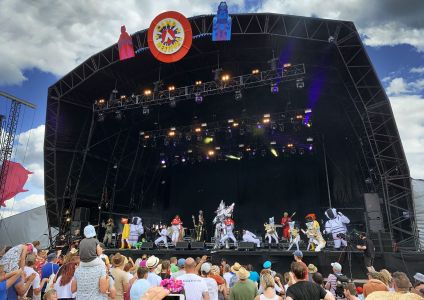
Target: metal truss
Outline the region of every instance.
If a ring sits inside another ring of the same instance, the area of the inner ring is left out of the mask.
[[[273,37],[281,37],[306,40],[325,43],[333,42],[346,69],[341,72],[350,96],[352,111],[351,120],[362,147],[363,154],[370,176],[378,188],[378,192],[384,200],[389,231],[402,248],[417,249],[417,235],[408,166],[388,98],[371,64],[354,24],[350,22],[264,13],[265,14],[232,14],[232,36],[263,34]],[[94,55],[61,79],[49,89],[48,116],[46,127],[45,154],[45,172],[46,202],[50,225],[57,225],[58,206],[56,160],[56,152],[60,150],[57,141],[57,127],[61,101],[74,105],[87,107],[73,99],[67,99],[68,95],[85,81],[97,73],[106,69],[119,61],[117,43],[100,52]],[[210,39],[213,15],[193,17],[189,19],[193,33],[193,39]],[[136,54],[147,50],[147,29],[132,34]],[[190,92],[180,90],[172,97],[168,91],[154,95],[154,101],[169,101],[174,97],[186,98],[187,94],[196,95],[195,85]],[[202,51],[194,44],[187,56],[198,55]],[[142,103],[143,95],[137,99]]]
[[[380,82],[361,41],[359,34],[356,30],[350,31],[343,27],[333,41],[340,55],[340,58],[344,65],[347,78],[345,86],[350,96],[356,114],[351,115],[354,120],[355,131],[360,134],[360,141],[368,169],[369,177],[377,187],[377,191],[384,200],[386,213],[387,224],[391,234],[401,249],[411,249],[416,250],[418,246],[417,234],[411,188],[409,170],[389,100]]]
[[[229,78],[226,80],[219,80],[182,87],[169,90],[151,91],[138,95],[134,94],[130,97],[123,96],[123,98],[115,99],[109,101],[103,100],[105,103],[96,102],[93,107],[93,111],[105,112],[119,108],[124,110],[128,109],[137,108],[141,106],[147,107],[175,102],[192,99],[198,97],[203,97],[232,92],[240,92],[244,89],[248,89],[263,86],[269,85],[271,89],[275,87],[278,88],[278,83],[285,81],[297,80],[301,80],[306,73],[304,64],[299,64],[291,66],[249,74]]]

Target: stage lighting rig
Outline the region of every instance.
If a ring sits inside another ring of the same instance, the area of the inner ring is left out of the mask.
[[[258,75],[260,73],[259,69],[253,69],[252,72],[253,75]]]
[[[115,119],[118,120],[122,120],[123,114],[122,116],[122,112],[121,110],[117,110],[116,112],[115,110]]]
[[[175,86],[173,85],[172,85],[168,87],[168,91],[172,92],[173,91],[175,90]]]
[[[223,72],[222,68],[218,68],[211,71],[214,73],[214,79],[215,81],[219,81],[221,78],[222,70]]]
[[[144,92],[144,96],[151,96],[152,95],[152,91],[149,89],[145,89],[147,90],[144,90],[143,94]]]
[[[227,74],[223,74],[221,77],[221,81],[226,82],[228,82],[230,80],[230,76]]]
[[[202,84],[202,81],[200,80],[196,80],[195,82],[195,86],[196,85],[198,86]]]
[[[195,96],[195,103],[200,104],[203,102],[203,97],[200,93],[196,93]]]
[[[296,87],[297,89],[301,89],[304,88],[305,85],[304,82],[303,78],[299,78],[297,79],[296,80]]]
[[[175,108],[177,104],[176,105],[176,101],[175,98],[171,98],[169,104],[171,108]]]
[[[99,112],[97,116],[97,121],[99,122],[103,122],[105,120],[105,116],[103,112]]]
[[[279,59],[277,58],[273,58],[269,60],[268,63],[270,67],[270,69],[274,71],[277,70],[278,64]]]
[[[148,106],[144,106],[143,105],[142,110],[143,115],[149,115],[150,111]]]
[[[236,89],[235,94],[234,96],[236,101],[240,101],[242,98],[243,97],[242,94],[241,90],[237,90]]]
[[[277,83],[272,83],[270,87],[270,89],[271,93],[275,94],[279,92],[279,88]]]

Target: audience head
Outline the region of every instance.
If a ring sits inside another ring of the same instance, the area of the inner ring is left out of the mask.
[[[274,288],[275,286],[275,282],[273,276],[269,274],[264,274],[260,279],[260,284],[262,288],[264,291],[268,288]]]
[[[225,265],[224,270],[225,273],[230,272],[231,267],[229,266],[231,265]]]
[[[195,270],[196,264],[195,260],[191,257],[190,257],[185,260],[185,264],[184,267],[186,272],[191,273],[189,272],[194,272]]]
[[[96,232],[94,226],[92,225],[88,225],[84,227],[84,236],[87,238],[92,238],[96,236]]]
[[[341,273],[342,271],[342,265],[341,267],[340,263],[336,262],[332,263],[331,264],[332,268],[334,273]]]
[[[115,267],[123,267],[125,262],[124,256],[119,253],[118,253],[114,255],[112,259],[112,263],[114,266]]]
[[[158,258],[155,256],[151,256],[147,259],[146,263],[146,267],[151,271],[149,272],[154,272],[157,267],[158,267],[159,263],[159,258]]]
[[[44,300],[56,300],[58,299],[56,290],[52,289],[48,291],[44,294],[43,299]]]
[[[237,276],[240,281],[244,281],[248,279],[249,279],[250,275],[250,272],[245,269],[244,267],[240,267],[238,271],[236,273]]]
[[[394,288],[396,292],[405,292],[409,291],[410,287],[411,287],[411,283],[406,274],[402,272],[394,272],[392,275],[393,284],[393,288]]]
[[[356,287],[354,283],[352,282],[348,283],[344,286],[344,294],[348,300],[350,296],[357,296]]]
[[[315,273],[313,273],[312,278],[313,282],[314,282],[319,285],[322,286],[324,281],[323,275],[321,273],[317,272]]]
[[[57,258],[57,257],[56,253],[50,253],[49,255],[48,253],[47,260],[49,262],[54,262]]]
[[[170,268],[170,261],[168,260],[164,260],[162,261],[161,270],[163,272],[168,272]]]
[[[371,279],[375,279],[380,281],[386,284],[387,285],[385,282],[386,279],[385,278],[380,272],[369,272],[368,274],[368,278]]]
[[[266,269],[270,269],[272,265],[272,263],[268,260],[263,263],[263,268]]]
[[[388,286],[392,285],[391,284],[392,278],[391,274],[388,270],[384,269],[383,269],[379,272],[383,277],[384,281],[383,282]]]
[[[170,261],[170,265],[171,264],[177,265],[178,261],[176,257],[171,257],[169,261]]]
[[[26,266],[30,267],[34,266],[36,258],[34,254],[31,254],[27,255],[25,262],[26,260]]]
[[[302,261],[303,257],[303,252],[299,250],[295,250],[293,254],[295,262],[296,261]]]
[[[41,243],[39,242],[41,241],[36,240],[32,242],[33,246],[38,249],[39,248]]]
[[[206,262],[207,263],[203,263],[201,267],[201,274],[206,276],[210,274],[212,266],[211,264]]]
[[[183,258],[179,258],[181,259],[178,259],[178,267],[183,268],[185,267],[185,262],[187,261]]]
[[[146,279],[149,271],[147,268],[139,267],[137,269],[137,278],[140,279]]]
[[[285,272],[283,276],[284,276],[284,284],[288,284],[288,283],[290,279],[290,272]]]
[[[211,270],[210,274],[212,275],[219,276],[220,274],[220,270],[219,266],[215,265],[214,264],[211,268]]]
[[[424,284],[424,275],[421,273],[416,273],[413,278],[415,279],[416,285],[423,284]]]
[[[300,280],[304,279],[306,275],[306,271],[303,264],[300,262],[292,262],[290,270],[291,270],[291,274],[293,275],[296,280]]]
[[[129,272],[131,270],[132,266],[132,264],[128,262],[128,263],[125,264],[124,269],[125,272]]]

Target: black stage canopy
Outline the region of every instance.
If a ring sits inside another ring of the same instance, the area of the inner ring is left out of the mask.
[[[162,64],[153,57],[147,47],[147,29],[132,35],[136,56],[125,61],[119,61],[117,45],[113,45],[90,58],[49,88],[45,140],[45,189],[46,205],[50,226],[58,226],[64,231],[68,226],[67,217],[72,218],[76,207],[89,207],[90,221],[96,224],[110,213],[126,215],[140,215],[152,222],[168,222],[174,214],[179,213],[187,225],[191,224],[190,217],[200,209],[204,210],[208,221],[212,220],[214,211],[221,200],[236,203],[235,218],[238,226],[260,232],[270,216],[280,219],[284,211],[297,212],[300,221],[306,213],[315,212],[321,219],[323,210],[330,206],[342,209],[360,229],[364,229],[364,193],[377,193],[381,199],[385,228],[401,246],[416,249],[416,231],[408,167],[389,101],[373,68],[354,25],[350,22],[273,14],[232,14],[232,36],[230,42],[211,42],[212,16],[197,16],[189,19],[193,32],[193,45],[185,58],[173,64]],[[109,98],[113,90],[117,91],[113,96],[141,94],[147,89],[154,90],[154,82],[161,81],[165,90],[169,85],[180,87],[192,85],[196,81],[209,82],[214,80],[214,70],[218,69],[232,77],[249,74],[254,70],[270,70],[274,58],[280,67],[287,64],[304,66],[304,74],[293,79],[278,81],[279,93],[272,93],[269,85],[213,94],[203,97],[200,104],[191,99],[174,103],[170,97],[166,103],[149,107],[138,106],[127,110],[123,105],[100,116],[93,108],[96,100]],[[202,140],[196,141],[196,132],[189,138],[180,128],[193,129],[207,123],[202,129]],[[160,137],[159,132],[172,131],[173,127],[177,137]],[[270,114],[271,124],[255,124]],[[146,134],[157,138],[156,142],[146,141]],[[234,121],[246,126],[234,128]],[[215,140],[205,143],[205,138],[211,136]],[[190,158],[188,150],[197,149]]]

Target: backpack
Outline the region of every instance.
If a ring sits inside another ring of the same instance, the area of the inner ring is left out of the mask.
[[[345,298],[344,291],[344,285],[348,283],[349,281],[348,277],[342,274],[336,275],[338,274],[335,274],[336,278],[336,290],[335,288],[336,297],[338,297]]]

